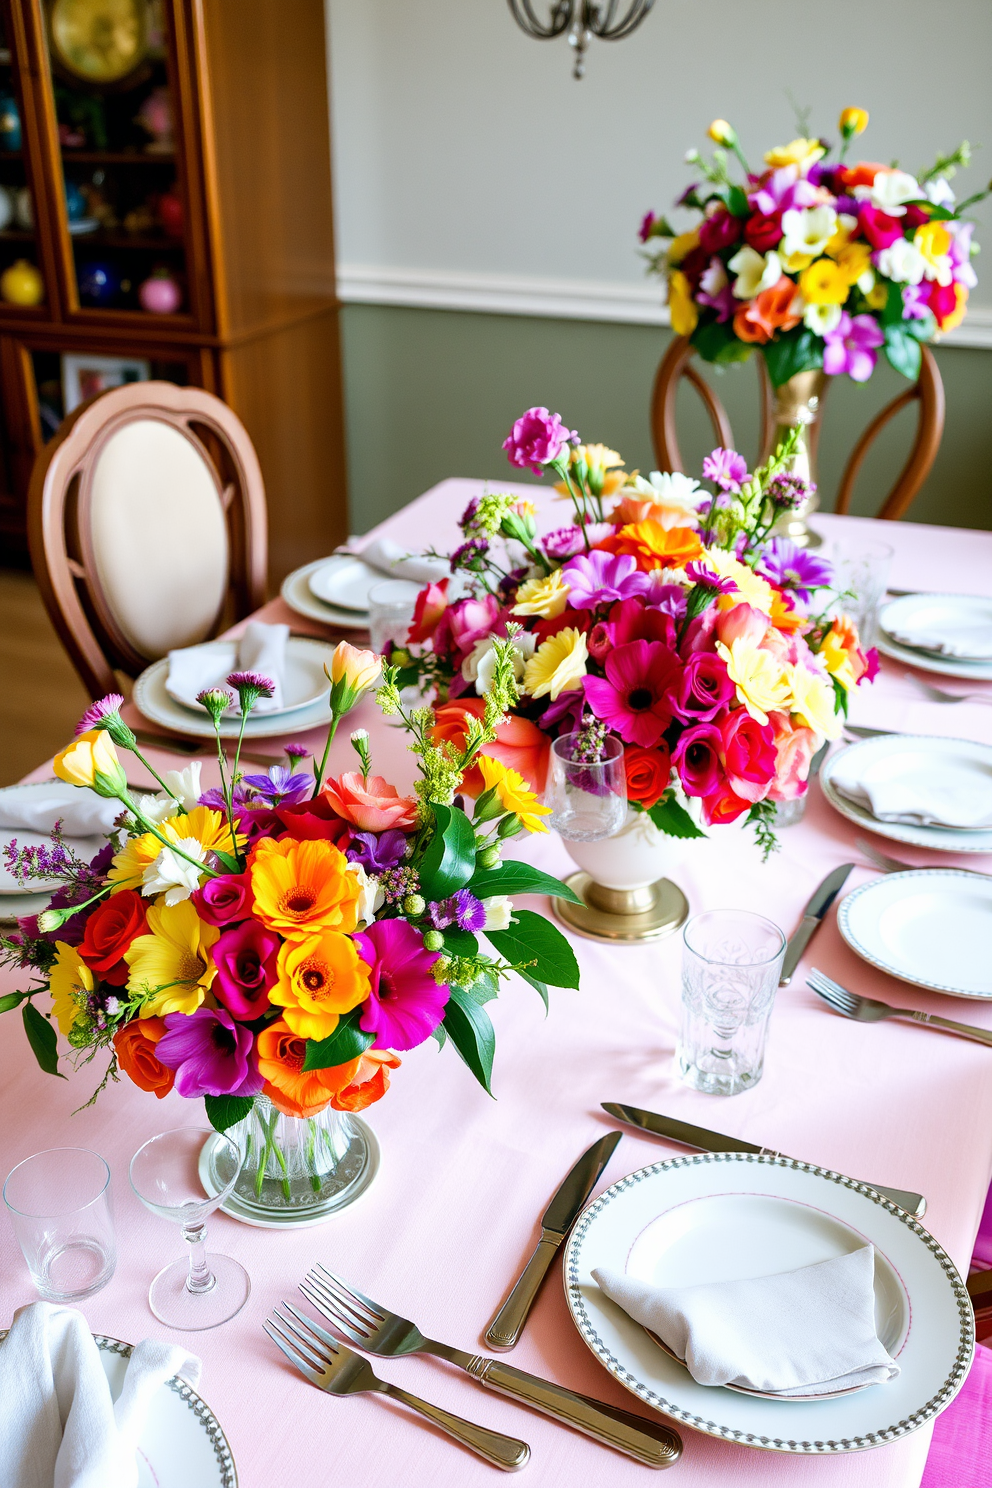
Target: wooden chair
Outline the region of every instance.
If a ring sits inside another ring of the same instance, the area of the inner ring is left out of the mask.
[[[267,524],[264,488],[258,460],[247,432],[231,409],[209,392],[162,382],[139,382],[108,391],[80,406],[66,419],[35,461],[28,496],[28,530],[33,569],[51,620],[92,697],[120,689],[115,669],[132,678],[170,649],[198,643],[256,609],[265,599]]]
[[[932,352],[923,345],[921,370],[917,383],[900,394],[874,418],[860,438],[848,460],[838,490],[835,512],[847,513],[855,481],[871,442],[895,415],[914,400],[920,403],[916,436],[907,461],[876,515],[881,519],[894,520],[903,516],[928,476],[939,448],[945,419],[945,397],[941,378]],[[680,380],[684,377],[698,392],[709,415],[718,444],[734,448],[731,424],[713,389],[690,362],[696,350],[685,336],[674,340],[660,363],[653,390],[651,409],[652,436],[659,470],[684,472],[676,431],[676,399]],[[769,455],[774,426],[774,394],[763,357],[757,354],[760,384],[761,460]],[[810,448],[815,458],[821,420],[817,419],[810,427]]]

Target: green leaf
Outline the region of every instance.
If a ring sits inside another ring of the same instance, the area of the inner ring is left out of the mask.
[[[477,938],[471,933],[452,926],[443,931],[445,950],[458,957],[471,958],[477,956],[479,948]]]
[[[27,1002],[22,1011],[22,1018],[27,1037],[39,1065],[43,1071],[64,1078],[58,1070],[57,1039],[55,1028],[37,1009],[32,1002]]]
[[[571,889],[552,876],[524,862],[517,860],[508,860],[497,868],[478,871],[468,885],[472,893],[481,898],[501,895],[508,896],[521,893],[543,893],[575,903],[581,902]]]
[[[531,911],[514,910],[514,923],[507,930],[485,932],[499,954],[512,964],[524,963],[531,977],[551,985],[577,989],[579,985],[579,969],[572,947],[558,929],[545,918]]]
[[[728,209],[733,215],[748,218],[751,214],[751,208],[743,188],[737,185],[732,185],[729,190],[726,201]]]
[[[498,981],[495,976],[484,971],[471,985],[460,989],[475,1002],[480,1006],[497,998],[499,991]]]
[[[537,990],[543,1001],[546,1013],[549,1011],[549,997],[547,985],[526,971],[522,970],[517,973],[524,980]]]
[[[734,362],[743,362],[749,358],[753,349],[751,345],[738,339],[732,330],[732,322],[719,323],[715,320],[708,320],[699,324],[690,338],[703,360],[722,365]]]
[[[781,386],[793,376],[801,372],[823,367],[823,341],[806,327],[785,333],[761,347],[770,377],[774,386]]]
[[[490,1020],[483,1008],[461,988],[452,987],[443,1022],[446,1033],[465,1063],[490,1095],[492,1066],[495,1049],[495,1033]]]
[[[911,381],[915,382],[919,376],[922,359],[920,343],[901,326],[890,325],[885,328],[885,351],[887,358],[894,369]]]
[[[439,1024],[432,1032],[430,1036],[434,1038],[438,1045],[439,1049],[443,1048],[447,1038],[443,1025]]]
[[[899,325],[902,321],[905,307],[902,295],[902,285],[891,281],[888,286],[886,303],[882,310],[880,318],[883,328],[892,325]]]
[[[220,865],[230,874],[240,874],[242,871],[242,866],[238,859],[232,855],[224,852],[214,850],[214,855],[217,859]]]
[[[436,804],[433,808],[437,829],[418,867],[422,893],[427,899],[437,900],[446,898],[467,884],[475,869],[476,853],[475,830],[465,813],[456,808]]]
[[[20,1004],[28,994],[21,992],[12,992],[0,998],[0,1014],[12,1009]]]
[[[904,322],[902,328],[909,335],[921,342],[929,342],[937,332],[936,318],[928,308],[922,317],[915,317]]]
[[[212,1096],[206,1095],[204,1101],[206,1114],[212,1126],[219,1132],[224,1132],[246,1118],[250,1113],[254,1104],[254,1098],[228,1095],[220,1096]]]
[[[309,1071],[329,1068],[343,1064],[359,1057],[374,1042],[375,1034],[364,1031],[358,1026],[362,1008],[357,1008],[341,1016],[332,1034],[322,1040],[308,1039],[303,1069]]]
[[[705,837],[706,833],[695,824],[687,811],[675,800],[657,802],[647,813],[659,830],[669,836],[684,839]]]

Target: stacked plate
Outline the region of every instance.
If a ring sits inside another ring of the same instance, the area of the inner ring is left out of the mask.
[[[328,558],[319,559],[296,570],[285,579],[281,591],[282,598],[291,609],[305,617],[346,629],[369,629],[368,591],[385,577],[381,571],[348,554],[339,554]]]
[[[992,598],[951,594],[913,594],[896,599],[885,606],[879,616],[880,636],[879,649],[889,656],[925,670],[977,681],[992,680]]]
[[[0,856],[0,924],[11,924],[18,918],[37,914],[47,907],[51,894],[59,885],[59,880],[45,881],[32,878],[28,880],[29,888],[13,876],[4,859]],[[31,820],[32,797],[49,795],[59,788],[50,781],[11,786],[0,791],[8,820],[15,819],[23,807]],[[0,831],[0,852],[16,839],[19,847],[50,845],[49,833],[41,831],[3,827]],[[66,844],[81,859],[88,861],[107,844],[102,834],[82,837],[66,837]]]

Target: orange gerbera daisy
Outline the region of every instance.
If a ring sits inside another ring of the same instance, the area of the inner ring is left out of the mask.
[[[326,839],[307,840],[262,838],[253,852],[250,869],[255,916],[264,924],[287,939],[297,941],[331,930],[349,932],[356,929],[360,888],[356,876],[347,872],[348,862],[343,853]]]
[[[688,563],[700,557],[704,551],[698,535],[693,529],[685,527],[666,528],[652,518],[622,528],[599,545],[610,552],[632,555],[637,561],[640,570],[647,572],[660,568],[683,568]]]
[[[323,1039],[329,1037],[339,1022],[339,1015],[355,1007],[369,995],[369,967],[360,959],[356,943],[348,935],[335,931],[324,931],[300,940],[284,942],[277,959],[278,981],[269,991],[269,1001],[284,1008],[283,1019],[294,1032],[306,1038]]]
[[[258,1067],[265,1081],[263,1091],[282,1114],[304,1117],[316,1115],[330,1104],[333,1097],[353,1085],[359,1072],[360,1058],[325,1069],[305,1072],[303,1068],[307,1044],[303,1037],[293,1032],[282,1019],[261,1030],[257,1036]]]

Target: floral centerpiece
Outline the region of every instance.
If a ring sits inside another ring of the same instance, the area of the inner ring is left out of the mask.
[[[988,193],[983,190],[957,205],[949,182],[958,167],[970,163],[967,143],[914,176],[896,165],[846,161],[849,144],[868,127],[868,113],[849,107],[839,115],[839,151],[823,139],[801,137],[765,153],[762,171],[751,170],[734,127],[724,120],[713,121],[708,132],[718,147],[709,161],[692,149],[686,158],[704,177],[687,188],[675,205],[700,212],[698,225],[677,233],[664,217],[648,211],[639,230],[652,270],[666,282],[673,331],[690,339],[703,359],[720,364],[744,360],[759,346],[773,384],[779,387],[796,374],[814,369],[864,382],[872,375],[881,348],[896,371],[915,381],[920,371],[920,343],[958,325],[965,315],[969,291],[975,284],[973,226],[962,214]],[[731,179],[729,149],[743,173],[742,182]]]
[[[219,1131],[247,1121],[256,1102],[267,1111],[260,1193],[277,1114],[310,1120],[323,1111],[358,1112],[383,1097],[403,1055],[429,1038],[450,1043],[489,1091],[495,1036],[484,1005],[515,970],[547,997],[547,985],[578,986],[576,959],[563,936],[541,916],[512,906],[510,894],[532,891],[567,895],[564,885],[526,864],[502,860],[502,847],[517,831],[544,831],[545,808],[513,773],[479,751],[496,738],[517,698],[512,643],[497,642],[484,694],[458,748],[432,741],[432,710],[405,711],[390,667],[376,693],[383,712],[401,715],[421,767],[415,795],[404,796],[373,771],[368,732],[351,734],[359,768],[324,779],[330,744],[339,723],[380,675],[380,658],[340,643],[330,669],[330,726],[323,760],[307,771],[305,747],[287,745],[287,762],[261,774],[240,774],[240,747],[229,770],[220,739],[220,718],[237,700],[242,723],[273,684],[255,673],[237,673],[198,696],[216,724],[220,786],[203,791],[200,762],[160,777],[158,796],[137,796],[129,789],[116,747],[141,755],[115,694],[93,705],[53,767],[58,778],[120,801],[121,815],[106,847],[89,863],[78,860],[57,829],[50,847],[6,848],[7,863],[23,882],[36,875],[62,881],[48,908],[2,940],[5,960],[34,974],[33,984],[2,999],[1,1012],[21,1005],[26,1033],[43,1070],[60,1073],[56,1024],[77,1063],[110,1056],[102,1086],[120,1070],[144,1091],[204,1099],[209,1120]],[[470,819],[456,794],[464,776],[483,769],[486,783]]]
[[[486,494],[471,502],[460,519],[464,540],[450,558],[454,577],[423,589],[406,647],[392,653],[404,679],[428,678],[437,692],[435,738],[461,743],[477,724],[494,669],[509,648],[521,697],[462,786],[470,792],[486,789],[487,755],[515,770],[537,793],[544,789],[551,740],[573,731],[594,760],[607,733],[623,741],[628,803],[664,833],[687,838],[746,816],[768,849],[776,805],[805,793],[811,759],[822,743],[840,734],[850,689],[875,676],[877,655],[862,649],[855,626],[838,608],[830,564],[786,539],[769,535],[782,513],[807,499],[806,483],[785,472],[798,432],[793,429],[767,464],[750,474],[739,453],[718,447],[702,464],[709,490],[682,474],[626,475],[620,455],[600,445],[585,445],[545,408],[532,408],[517,421],[504,445],[513,466],[554,473],[575,508],[572,522],[539,536],[533,502],[505,494]]]

